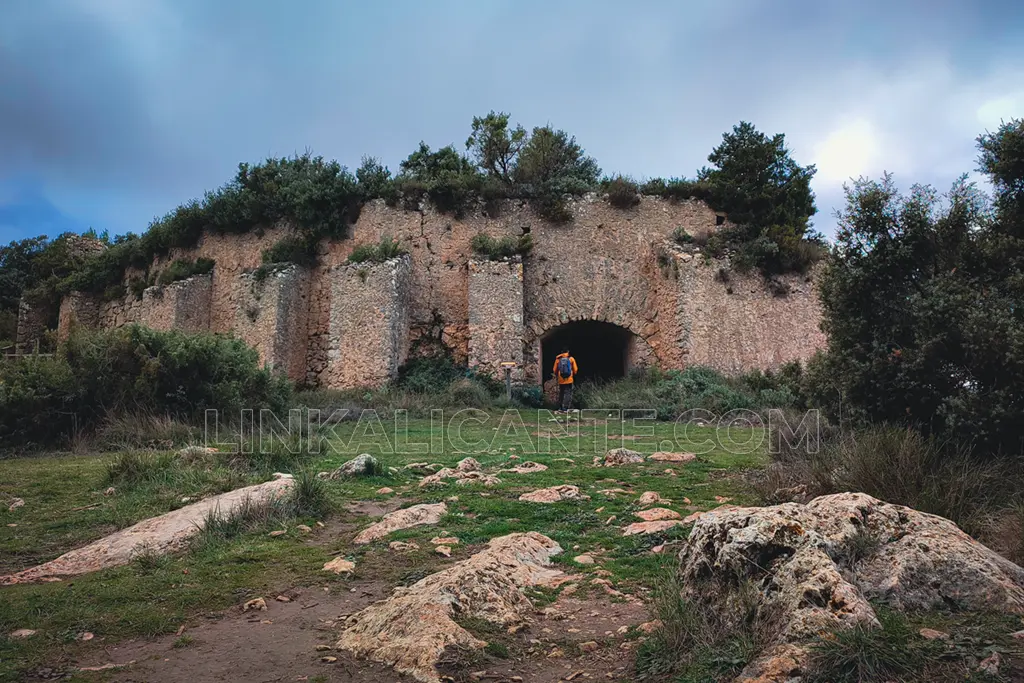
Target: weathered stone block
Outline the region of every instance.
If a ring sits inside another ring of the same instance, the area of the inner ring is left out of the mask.
[[[406,360],[409,343],[409,306],[411,271],[409,256],[403,256],[378,264],[342,264],[330,270],[329,275],[331,282],[330,323],[328,339],[328,358],[324,385],[331,387],[378,386],[396,377],[398,367]]]
[[[263,277],[258,277],[252,273],[239,274],[239,296],[233,328],[236,335],[258,351],[262,362],[285,373],[292,381],[301,382],[306,380],[306,344],[296,343],[295,336],[304,334],[306,327],[309,271],[295,265],[291,265]]]
[[[509,260],[493,261],[481,261],[471,260],[468,265],[469,273],[469,339],[468,346],[470,367],[499,378],[505,377],[499,363],[506,361],[518,363],[512,374],[513,381],[520,382],[523,375],[524,343],[524,299],[523,290],[524,276],[522,260],[517,257]]]
[[[90,329],[96,328],[100,322],[98,297],[94,294],[83,292],[71,292],[61,300],[57,331],[57,338],[61,341],[66,340],[73,329],[79,328]]]

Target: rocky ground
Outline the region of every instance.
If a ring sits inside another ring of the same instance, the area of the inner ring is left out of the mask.
[[[536,434],[550,434],[562,425],[538,424],[530,438],[493,418],[462,429],[462,452],[396,454],[351,423],[339,424],[321,454],[255,456],[192,450],[0,460],[0,574],[19,577],[0,589],[0,680],[220,681],[620,681],[1021,680],[1024,571],[971,540],[946,521],[853,494],[761,509],[743,482],[765,459],[754,430],[748,443],[731,428],[725,448],[711,429],[690,429],[681,442],[671,424],[631,430],[614,421],[583,424],[579,445],[537,447]],[[890,655],[917,657],[931,673],[872,679],[840,656],[849,638],[891,637],[892,613],[904,620]],[[238,494],[218,495],[275,481],[274,471],[297,476],[287,489],[316,486],[326,507],[238,515]],[[437,433],[427,421],[411,421],[408,443],[435,444]],[[819,676],[823,653],[838,657],[833,678]],[[170,529],[172,544],[153,532]]]

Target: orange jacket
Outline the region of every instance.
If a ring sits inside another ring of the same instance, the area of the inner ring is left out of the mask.
[[[569,356],[572,368],[572,376],[563,379],[558,373],[558,365],[560,359],[569,355],[564,353],[558,355],[555,360],[553,371],[557,379],[559,384],[572,384],[574,380],[574,376],[578,371],[577,363],[573,357]]]

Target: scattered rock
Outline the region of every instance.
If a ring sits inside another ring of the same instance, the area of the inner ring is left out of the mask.
[[[279,537],[284,535],[288,532],[285,530],[275,530],[268,533],[268,536],[273,537]]]
[[[111,487],[106,488],[103,494],[105,496],[112,496],[116,494],[116,488],[111,486]]]
[[[377,459],[371,455],[363,453],[343,464],[329,476],[333,479],[366,476],[371,475],[380,471],[380,465]]]
[[[243,612],[247,612],[251,610],[256,611],[267,611],[268,609],[265,599],[260,597],[247,601],[243,606]]]
[[[77,641],[84,642],[91,641],[96,636],[91,632],[83,632],[78,634],[75,638]]]
[[[616,448],[608,451],[604,458],[603,465],[607,467],[610,466],[618,466],[622,465],[640,463],[644,462],[644,457],[638,452],[624,448]]]
[[[648,507],[652,505],[660,503],[663,504],[669,504],[672,502],[661,497],[659,493],[651,491],[646,491],[640,497],[637,504],[643,507]]]
[[[425,475],[433,473],[443,468],[444,466],[437,463],[418,462],[416,463],[410,463],[403,468],[416,474]]]
[[[1001,662],[1001,657],[999,652],[993,652],[990,656],[984,659],[978,666],[978,671],[994,677],[998,675]]]
[[[661,628],[662,628],[663,624],[661,620],[654,620],[647,622],[643,623],[637,626],[637,629],[643,633],[649,635]]]
[[[337,574],[354,572],[355,564],[352,562],[339,557],[331,560],[323,565],[322,571],[329,571]]]
[[[501,471],[525,474],[546,471],[548,467],[540,463],[529,461],[525,461],[513,468],[507,469]]]
[[[1020,641],[1024,642],[1024,629],[1010,634],[1011,638]]]
[[[291,598],[285,595],[279,595],[274,599],[280,602],[285,602],[283,603],[291,602]]]
[[[642,534],[648,534],[662,532],[681,524],[681,520],[660,520],[654,521],[637,522],[630,524],[623,529],[623,535],[628,536]]]
[[[705,513],[701,511],[697,511],[689,515],[682,520],[682,524],[690,524],[695,522],[702,517]]]
[[[611,515],[604,523],[606,526],[611,524],[611,523],[617,519],[617,515]]]
[[[810,498],[807,492],[807,486],[802,484],[794,487],[777,489],[770,497],[772,501],[778,503],[789,502],[806,503]]]
[[[733,499],[730,497],[725,497],[717,495],[714,498],[716,502],[720,504],[724,504],[729,502]]]
[[[9,633],[9,638],[14,639],[24,639],[29,638],[35,635],[38,631],[31,629],[19,629]]]
[[[637,517],[648,522],[668,520],[680,520],[681,516],[679,513],[667,508],[659,507],[639,511],[633,514]]]
[[[581,652],[587,653],[596,651],[600,648],[599,644],[595,641],[589,641],[578,644],[578,647]]]
[[[647,457],[648,460],[664,462],[672,462],[683,463],[692,461],[696,459],[696,455],[692,453],[658,452],[657,452]]]
[[[333,663],[337,662],[337,657],[331,656],[323,656],[320,660],[321,662],[330,664]]]
[[[666,475],[674,477],[677,476],[675,471],[670,468],[668,468],[663,471]]]
[[[763,508],[723,507],[701,515],[680,552],[680,581],[685,598],[698,602],[701,608],[717,610],[726,619],[738,617],[737,585],[757,585],[758,611],[778,618],[774,640],[744,669],[738,680],[783,681],[806,664],[810,644],[819,633],[849,629],[859,625],[878,627],[872,600],[895,610],[935,610],[954,602],[963,611],[1024,613],[1024,570],[969,537],[950,521],[901,506],[888,504],[861,493],[844,493],[818,497],[806,504],[789,503]],[[864,535],[872,541],[865,551]]]
[[[621,488],[611,488],[607,489],[603,489],[598,491],[598,493],[611,497],[613,497],[618,494],[629,494],[629,492]]]
[[[315,650],[319,652],[329,651],[333,648],[331,646],[324,644],[320,644],[316,645]]]
[[[185,496],[180,499],[180,502],[184,504],[190,503],[193,499],[191,497]]]
[[[459,544],[459,539],[455,537],[447,536],[436,536],[429,542],[435,545],[455,545]]]
[[[177,453],[177,457],[190,462],[204,458],[208,456],[217,454],[218,450],[215,448],[196,445],[190,445],[180,449]]]
[[[394,493],[394,490],[389,487],[382,487],[375,492],[379,495],[389,495]]]
[[[304,534],[312,533],[312,528],[307,525],[303,524],[296,525],[297,530]]]
[[[434,548],[434,552],[447,558],[451,556],[451,548],[446,545],[439,545]]]
[[[457,469],[444,468],[422,479],[419,484],[420,488],[433,485],[444,484],[445,480],[452,479],[458,485],[467,485],[475,483],[479,483],[487,487],[500,486],[501,480],[493,475],[485,473],[479,470],[478,462],[475,469],[471,469],[473,465],[468,465],[466,469]],[[459,466],[463,466],[467,461],[476,462],[472,457],[459,462]]]
[[[392,541],[394,542],[389,543],[389,549],[395,551],[400,551],[402,552],[419,550],[419,546],[414,542]]]
[[[519,501],[539,503],[555,503],[564,500],[586,500],[590,497],[580,493],[578,487],[571,485],[559,485],[542,489],[520,495]]]
[[[594,558],[588,554],[583,554],[575,557],[574,560],[577,564],[590,565],[594,564],[595,562]]]
[[[483,649],[486,644],[458,625],[453,618],[477,618],[506,628],[528,622],[533,606],[523,594],[524,588],[552,585],[562,572],[549,568],[550,557],[562,551],[554,541],[537,532],[511,534],[490,540],[486,549],[439,572],[428,576],[409,587],[397,587],[390,598],[374,604],[348,618],[336,647],[368,659],[393,666],[399,673],[410,674],[420,681],[438,683],[440,679],[435,667],[446,648]]]
[[[928,628],[923,628],[919,630],[919,634],[924,638],[928,640],[948,640],[950,636],[948,633]]]
[[[10,504],[8,508],[9,511],[13,511],[25,505],[25,501],[20,498],[14,498]]]
[[[651,552],[655,554],[659,554],[663,552],[664,548],[664,544],[660,544],[651,548]]]
[[[163,554],[183,549],[191,536],[199,532],[210,517],[229,518],[245,505],[266,505],[285,496],[295,484],[291,475],[275,474],[275,480],[213,496],[162,515],[148,519],[114,533],[83,547],[70,551],[51,561],[9,576],[0,576],[0,585],[57,580],[64,576],[73,576],[127,564],[141,551]]]
[[[447,513],[447,507],[444,502],[434,504],[420,504],[394,511],[385,515],[381,520],[359,533],[353,541],[357,544],[366,544],[383,537],[395,531],[422,525],[437,524],[443,515]]]
[[[458,462],[455,469],[460,472],[472,472],[481,471],[481,465],[477,460],[471,457],[468,457]]]

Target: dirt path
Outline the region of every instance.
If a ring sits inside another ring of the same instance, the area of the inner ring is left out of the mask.
[[[267,596],[268,611],[244,612],[236,607],[221,615],[213,615],[184,630],[181,637],[173,635],[150,640],[134,640],[111,646],[77,666],[135,663],[126,669],[97,675],[96,679],[124,683],[199,683],[204,681],[262,683],[293,681],[336,681],[342,683],[404,683],[414,679],[396,674],[392,668],[353,658],[338,650],[317,651],[317,646],[332,646],[337,640],[341,618],[389,595],[390,588],[378,582],[354,581],[346,588],[326,593],[317,588],[295,589],[281,593],[292,600],[284,603]],[[633,602],[612,602],[605,598],[583,599],[565,598],[538,612],[533,624],[514,636],[508,659],[485,657],[450,673],[454,681],[490,680],[500,683],[518,680],[545,683],[567,680],[630,680],[633,642],[617,631],[648,619],[643,607]],[[579,643],[597,643],[595,650],[581,653]],[[322,662],[322,657],[335,657],[335,662]]]

